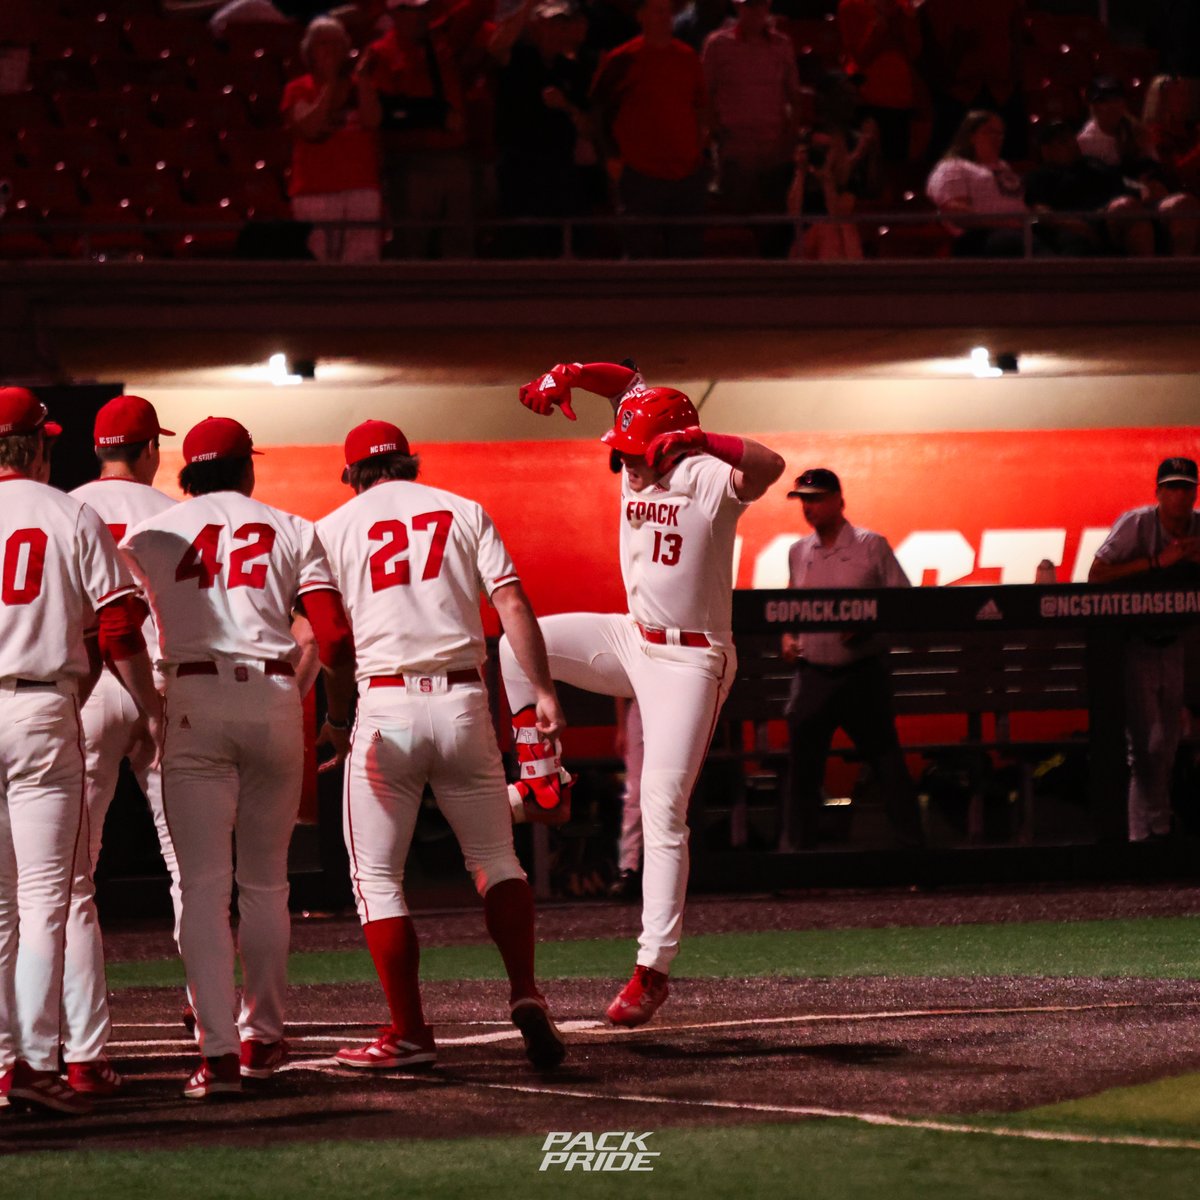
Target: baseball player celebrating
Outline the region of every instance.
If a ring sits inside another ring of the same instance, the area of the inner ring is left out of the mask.
[[[163,803],[178,863],[181,893],[178,934],[202,1059],[182,1093],[193,1100],[241,1090],[241,1078],[267,1079],[287,1058],[283,1020],[289,935],[287,851],[299,804],[303,763],[302,710],[295,672],[299,651],[291,630],[292,610],[301,606],[312,626],[327,679],[331,720],[346,722],[353,688],[353,644],[328,563],[312,524],[255,501],[252,438],[236,420],[208,417],[184,438],[180,485],[190,498],[131,528],[121,546],[146,589],[159,633],[168,730],[163,750]],[[229,921],[231,886],[237,877],[240,919],[237,946],[245,979],[240,1013],[235,1020],[234,943]],[[235,877],[231,842],[237,849]]]
[[[102,940],[95,907],[93,876],[99,859],[104,821],[115,791],[120,763],[138,747],[141,719],[131,696],[111,673],[102,671],[81,712],[85,751],[85,819],[82,824],[67,929],[63,986],[63,1048],[69,1084],[78,1092],[108,1096],[117,1090],[121,1080],[103,1054],[110,1034]],[[173,506],[177,502],[152,486],[160,462],[159,437],[175,435],[161,426],[152,404],[137,396],[120,396],[106,403],[96,414],[94,444],[101,467],[100,477],[70,493],[97,512],[118,542],[132,526]],[[164,860],[170,873],[172,905],[178,915],[178,878],[175,859],[162,808],[160,767],[143,760],[136,763],[136,777],[149,803]],[[152,662],[157,656],[157,635],[149,618],[142,628]],[[161,676],[155,682],[161,691]]]
[[[84,766],[78,703],[79,684],[90,672],[83,633],[99,617],[98,647],[145,718],[153,759],[160,734],[160,706],[141,630],[145,609],[110,533],[93,509],[47,485],[50,440],[61,432],[32,393],[20,388],[0,388],[0,708],[0,987],[0,1096],[71,1115],[88,1112],[91,1102],[58,1076],[65,930],[75,854],[83,812]]]
[[[541,621],[553,677],[583,689],[637,700],[643,716],[645,746],[640,799],[644,838],[643,921],[635,974],[606,1010],[611,1022],[632,1027],[648,1021],[668,995],[667,973],[679,946],[688,869],[687,807],[721,708],[734,678],[736,659],[730,631],[733,550],[737,522],[749,503],[762,496],[784,471],[785,461],[769,448],[746,438],[705,433],[690,399],[672,388],[648,388],[635,369],[617,364],[559,364],[520,390],[522,404],[543,416],[559,408],[573,421],[572,390],[579,387],[611,400],[615,425],[602,438],[622,459],[620,555],[629,608],[628,614],[565,613]],[[561,766],[559,744],[543,736],[533,716],[537,692],[508,640],[501,642],[501,665],[512,712],[521,779],[509,793],[515,819],[560,820],[569,802],[570,778]]]
[[[408,1068],[433,1064],[436,1052],[432,1029],[425,1023],[418,980],[418,942],[403,892],[403,870],[425,785],[429,784],[457,838],[484,904],[486,927],[501,953],[511,986],[511,1019],[523,1035],[527,1056],[539,1069],[557,1066],[566,1050],[535,981],[533,895],[514,853],[505,779],[480,669],[486,654],[478,597],[484,591],[498,612],[515,659],[529,683],[531,728],[553,740],[564,724],[536,620],[505,548],[485,510],[470,500],[416,482],[419,465],[399,427],[373,419],[349,431],[344,476],[356,496],[317,524],[346,603],[355,637],[360,698],[345,784],[344,825],[358,914],[390,1009],[391,1024],[368,1046],[340,1049],[336,1061],[357,1068]]]

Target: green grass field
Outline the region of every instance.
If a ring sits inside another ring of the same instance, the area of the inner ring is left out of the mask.
[[[1200,1149],[1045,1140],[994,1134],[1033,1130],[1093,1138],[1179,1139],[1200,1144],[1200,1075],[1188,1074],[1023,1112],[938,1119],[992,1132],[953,1132],[876,1126],[848,1119],[808,1119],[786,1124],[697,1125],[693,1108],[686,1127],[670,1128],[667,1109],[629,1119],[655,1131],[652,1148],[661,1152],[652,1175],[540,1172],[541,1138],[524,1136],[422,1141],[419,1112],[398,1114],[399,1136],[390,1141],[289,1143],[273,1148],[27,1153],[1,1123],[5,1194],[27,1198],[76,1197],[98,1200],[285,1197],[289,1200],[415,1197],[425,1200],[558,1197],[628,1197],[633,1192],[698,1200],[796,1196],[808,1200],[1041,1200],[1189,1200],[1200,1191]],[[696,936],[687,940],[676,973],[694,978],[899,976],[941,978],[991,976],[1117,977],[1200,980],[1200,917],[1105,921],[765,932]],[[628,939],[549,943],[540,948],[540,973],[547,978],[620,977],[628,967],[631,945]],[[500,964],[491,945],[424,948],[421,973],[426,980],[499,978]],[[364,951],[292,955],[292,983],[313,985],[375,979]],[[116,988],[178,985],[182,977],[176,960],[109,963],[110,985]]]
[[[687,937],[673,973],[679,978],[733,978],[756,976],[807,978],[886,976],[958,978],[981,976],[1200,978],[1200,916],[1107,921],[1047,922],[713,934]],[[605,978],[626,975],[632,958],[631,938],[543,943],[538,949],[538,970],[543,978]],[[421,971],[424,980],[499,979],[504,972],[493,945],[487,944],[422,948]],[[346,983],[375,980],[374,969],[365,950],[293,954],[289,974],[294,984]],[[110,988],[182,985],[184,975],[178,958],[107,964]]]

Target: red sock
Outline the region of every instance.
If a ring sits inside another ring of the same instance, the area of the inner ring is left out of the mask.
[[[511,985],[511,1000],[539,995],[534,974],[534,908],[531,888],[526,880],[513,878],[501,881],[488,890],[484,897],[485,922],[488,932],[500,951]]]
[[[419,943],[411,917],[405,916],[368,922],[363,927],[366,942],[384,991],[391,1015],[393,1028],[402,1038],[410,1039],[424,1032],[426,1027],[422,1006],[419,981]]]

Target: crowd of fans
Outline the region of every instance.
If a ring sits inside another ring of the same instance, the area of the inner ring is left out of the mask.
[[[1167,54],[1120,48],[1097,19],[1040,13],[1024,0],[722,0],[642,0],[354,0],[331,9],[307,0],[184,0],[166,23],[205,28],[214,45],[252,45],[237,30],[291,30],[294,50],[272,65],[270,49],[255,52],[263,67],[288,76],[278,107],[291,148],[286,190],[295,219],[314,223],[308,249],[326,261],[369,261],[379,257],[557,256],[563,253],[652,257],[734,253],[833,260],[910,251],[954,255],[1195,253],[1200,222],[1200,82],[1184,74],[1153,74],[1160,66],[1193,69]],[[867,219],[897,211],[927,218],[914,224]]]

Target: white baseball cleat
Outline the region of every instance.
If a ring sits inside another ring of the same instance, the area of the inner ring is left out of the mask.
[[[240,1094],[242,1090],[239,1056],[235,1052],[211,1058],[205,1057],[185,1085],[182,1093],[185,1098],[202,1101],[218,1096]]]

